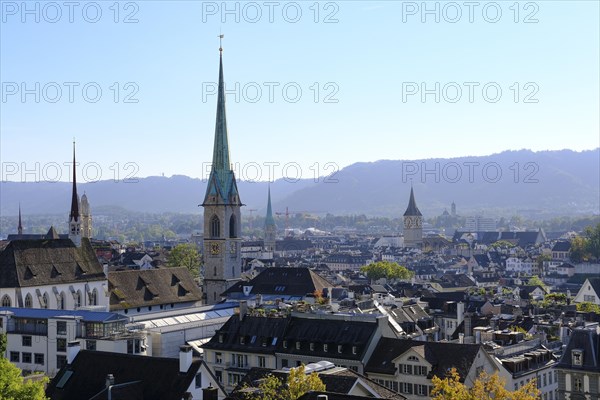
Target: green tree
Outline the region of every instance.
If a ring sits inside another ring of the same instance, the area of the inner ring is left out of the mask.
[[[260,399],[265,400],[295,400],[310,391],[325,391],[326,387],[316,373],[305,374],[305,367],[302,363],[299,367],[290,369],[285,384],[278,378],[269,373],[260,383],[258,389],[260,393]],[[248,398],[256,398],[251,394],[246,396]]]
[[[46,378],[39,380],[25,380],[21,374],[21,370],[8,361],[6,358],[2,357],[0,360],[0,399],[7,400],[46,400],[44,389],[48,379]]]
[[[7,339],[6,334],[2,333],[0,333],[0,358],[2,358],[5,356],[7,345]]]
[[[492,375],[482,372],[471,388],[460,382],[460,377],[456,369],[452,368],[449,372],[447,377],[443,379],[436,376],[432,377],[433,389],[431,393],[432,400],[535,400],[539,398],[540,392],[536,386],[536,381],[534,378],[526,384],[515,391],[510,391],[506,389],[504,380],[496,373]]]
[[[580,236],[576,236],[571,240],[571,244],[569,256],[572,262],[579,263],[585,261],[588,257],[588,250],[587,238]]]
[[[586,312],[594,312],[598,314],[600,314],[600,306],[596,304],[589,302],[584,302],[580,303],[577,303],[577,311]]]
[[[592,257],[596,259],[600,259],[600,223],[594,227],[590,226],[585,229],[586,241],[586,250]]]
[[[546,286],[544,282],[536,275],[533,275],[527,282],[527,286],[539,286],[543,288],[546,288]]]
[[[183,244],[179,244],[174,247],[169,254],[168,259],[167,266],[172,267],[186,267],[191,272],[192,276],[197,277],[199,276],[199,270],[201,261],[201,257],[195,245],[190,243],[185,243]]]
[[[394,262],[382,261],[378,261],[362,267],[360,269],[361,272],[367,275],[367,276],[371,281],[375,281],[382,278],[385,278],[389,280],[396,279],[408,279],[412,277],[414,273],[406,268]]]

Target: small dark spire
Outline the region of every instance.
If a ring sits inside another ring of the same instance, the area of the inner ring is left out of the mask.
[[[76,176],[76,164],[75,145],[75,141],[73,141],[73,169],[72,192],[72,200],[70,214],[70,220],[78,221],[80,216],[79,209],[79,202],[77,193]]]
[[[21,213],[21,207],[19,202],[19,206],[18,223],[18,235],[21,236],[22,236],[23,232],[22,222]]]
[[[413,189],[411,183],[411,189],[409,203],[407,208],[404,214],[404,216],[423,216],[416,205],[416,201],[415,201]]]
[[[268,200],[266,217],[265,222],[265,226],[275,226],[275,221],[273,217],[272,211],[271,198],[270,185],[269,183],[268,190]]]

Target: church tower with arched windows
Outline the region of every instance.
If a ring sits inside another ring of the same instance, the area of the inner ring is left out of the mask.
[[[212,165],[205,196],[202,205],[204,209],[204,232],[203,237],[204,259],[204,289],[207,304],[215,304],[221,300],[220,294],[240,280],[241,270],[241,248],[240,244],[241,216],[240,209],[242,205],[240,200],[234,173],[230,163],[225,105],[225,95],[223,75],[222,48],[220,48],[220,61],[216,121]]]

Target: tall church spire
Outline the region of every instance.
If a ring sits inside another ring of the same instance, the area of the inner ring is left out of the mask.
[[[267,211],[265,221],[265,227],[272,226],[270,225],[275,225],[275,221],[273,217],[272,211],[271,198],[270,186],[269,184],[268,191],[268,196]]]
[[[73,143],[73,166],[72,189],[72,193],[71,208],[69,218],[78,221],[80,216],[79,209],[79,198],[77,193],[76,176],[76,163],[75,144],[75,140]]]
[[[19,202],[18,224],[18,235],[21,236],[22,236],[23,232],[22,222],[21,213],[21,207]]]
[[[75,140],[73,143],[73,176],[72,191],[71,208],[69,216],[69,237],[78,248],[81,244],[81,222],[79,208],[79,198],[77,194],[76,175],[76,167],[75,144]]]
[[[214,142],[212,167],[221,177],[231,170],[230,165],[227,124],[226,118],[225,95],[223,71],[222,48],[220,48],[220,60],[219,71],[218,94]]]
[[[227,124],[225,108],[225,96],[223,72],[222,47],[220,47],[219,77],[217,107],[212,166],[204,200],[202,204],[204,211],[204,231],[203,236],[205,263],[204,291],[207,304],[214,304],[221,300],[221,294],[240,280],[241,271],[241,214],[240,209],[242,205],[239,196],[235,176],[230,164]],[[218,36],[222,39],[223,35]]]

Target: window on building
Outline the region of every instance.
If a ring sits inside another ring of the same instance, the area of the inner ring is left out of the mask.
[[[32,345],[32,337],[30,336],[22,336],[22,346],[27,347],[31,347]]]
[[[412,374],[413,372],[413,366],[408,364],[399,364],[399,369],[400,373],[405,374]]]
[[[97,305],[98,303],[98,293],[97,289],[94,288],[91,293],[90,300],[90,305]]]
[[[236,225],[235,216],[233,215],[231,215],[229,223],[229,236],[230,238],[234,238],[237,237],[236,234]]]
[[[97,342],[94,340],[86,340],[86,350],[88,350],[95,351],[97,348]]]
[[[61,292],[58,298],[58,301],[57,308],[62,310],[66,309],[66,296],[64,292]]]
[[[309,345],[310,351],[314,351],[315,349],[315,345],[312,341]]]
[[[81,290],[79,290],[75,293],[74,297],[75,303],[75,307],[78,308],[82,306],[82,295]]]
[[[200,372],[198,372],[195,377],[195,387],[197,388],[201,388],[202,386],[202,377]]]
[[[59,369],[63,367],[67,364],[67,357],[64,355],[58,355],[56,356],[56,360],[57,368]]]
[[[220,352],[216,352],[215,355],[215,363],[217,364],[221,364],[222,362],[222,353]]]
[[[297,341],[295,347],[296,345],[296,350],[300,350],[301,348],[301,342],[299,341]]]
[[[57,321],[57,335],[66,335],[67,333],[67,325],[66,321]]]
[[[342,353],[343,349],[343,346],[342,345],[338,345],[338,353]]]
[[[50,308],[49,301],[49,297],[48,293],[44,293],[42,297],[42,301],[41,308],[46,309]]]
[[[67,346],[67,342],[65,338],[57,338],[56,341],[56,351],[59,352],[66,352]]]
[[[415,356],[410,356],[406,359],[409,361],[412,361],[417,362],[420,360]]]
[[[33,306],[32,302],[32,298],[31,294],[27,294],[25,298],[25,302],[24,304],[25,308],[32,308]]]
[[[573,390],[576,392],[582,392],[583,390],[582,379],[579,377],[573,377]]]
[[[324,352],[328,352],[328,344],[323,344],[323,350]]]
[[[576,366],[580,366],[582,365],[583,357],[583,351],[580,349],[573,349],[572,352],[572,364]]]
[[[10,354],[10,361],[13,362],[20,362],[20,353],[18,352],[11,351]]]
[[[23,352],[22,355],[22,362],[25,363],[32,363],[32,353],[28,352]]]
[[[5,294],[2,298],[1,305],[2,303],[2,307],[11,307],[11,300],[10,296],[9,296]]]
[[[222,377],[222,371],[220,370],[216,370],[215,372],[215,376],[218,382],[221,383],[223,382]]]
[[[40,353],[35,353],[34,356],[34,360],[35,364],[42,365],[44,365],[44,354]]]
[[[402,382],[400,384],[400,392],[403,393],[408,394],[412,394],[413,392],[413,387],[412,383]]]
[[[552,383],[552,378],[553,374],[551,370],[549,373],[548,371],[548,379],[550,386]]]
[[[220,223],[219,218],[215,215],[211,218],[210,225],[210,229],[211,237],[216,238],[220,237]]]
[[[421,396],[427,396],[427,392],[428,390],[427,385],[415,384],[415,394]]]
[[[287,359],[283,359],[282,358],[281,363],[282,368],[284,368],[288,367],[288,361]]]
[[[266,357],[264,356],[258,356],[258,367],[262,368],[266,368]]]
[[[414,369],[414,373],[415,375],[419,375],[426,376],[428,372],[428,368],[425,366],[415,366]]]

